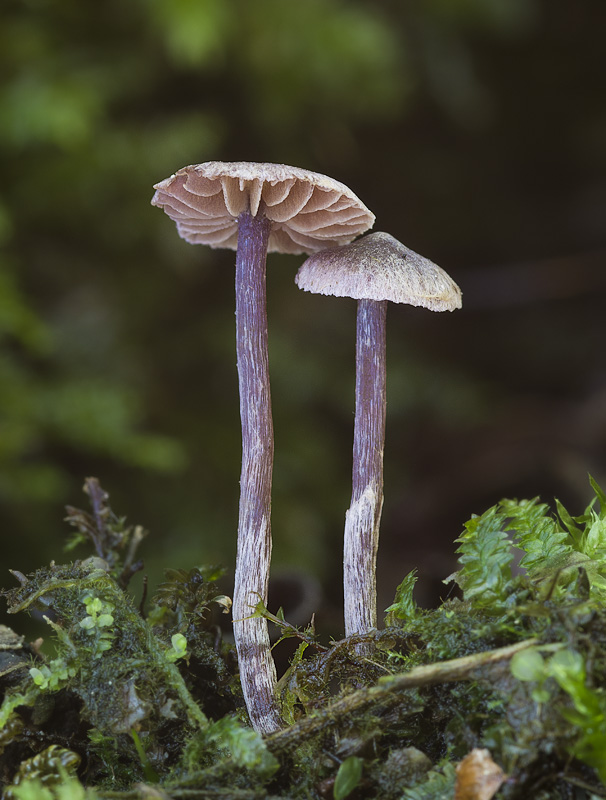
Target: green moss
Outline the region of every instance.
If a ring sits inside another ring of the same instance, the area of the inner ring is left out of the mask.
[[[22,781],[9,790],[25,800],[42,786],[49,800],[89,799],[89,784],[100,798],[143,798],[153,785],[170,797],[301,798],[347,797],[418,800],[452,797],[457,779],[455,765],[476,748],[488,749],[494,762],[509,775],[498,796],[512,800],[566,798],[570,786],[581,799],[604,794],[606,737],[606,606],[603,599],[606,570],[606,498],[594,483],[596,498],[584,513],[574,518],[558,503],[555,513],[539,502],[505,500],[467,523],[459,541],[460,570],[449,578],[461,592],[434,610],[420,609],[414,602],[414,572],[405,577],[386,613],[386,629],[328,644],[319,642],[312,626],[300,630],[260,605],[255,612],[279,627],[282,636],[301,642],[279,686],[287,726],[264,740],[246,725],[231,648],[216,639],[215,615],[229,608],[229,599],[216,588],[221,568],[170,569],[145,618],[127,593],[128,577],[133,574],[133,548],[118,546],[136,532],[111,513],[104,492],[96,486],[97,515],[71,510],[70,517],[97,528],[88,538],[97,553],[92,559],[44,568],[27,577],[15,572],[20,586],[4,593],[10,612],[44,611],[55,643],[52,659],[32,652],[31,663],[5,684],[0,716],[0,769],[7,782]],[[81,783],[49,767],[46,785],[33,766],[40,754],[58,746],[80,758],[77,770]],[[521,570],[511,571],[515,554],[522,550]]]

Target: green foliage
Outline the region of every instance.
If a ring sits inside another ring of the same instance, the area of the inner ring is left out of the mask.
[[[166,624],[168,618],[179,631],[184,631],[193,624],[207,628],[212,624],[212,615],[209,610],[213,605],[224,613],[228,613],[231,606],[231,599],[224,595],[218,593],[215,584],[225,573],[225,568],[206,565],[188,570],[171,568],[165,570],[166,581],[159,585],[155,598],[155,605],[150,611],[149,617],[151,624]]]
[[[545,662],[538,649],[534,648],[530,648],[517,654],[513,657],[510,664],[511,672],[518,680],[527,681],[532,681],[541,680],[546,676],[545,669]]]
[[[67,686],[81,698],[89,722],[104,733],[122,733],[145,720],[149,722],[163,716],[158,703],[178,703],[193,726],[206,726],[206,718],[190,695],[180,674],[166,658],[165,647],[154,635],[115,581],[103,570],[69,566],[54,566],[30,576],[20,588],[5,593],[12,613],[35,607],[41,600],[50,603],[62,622],[61,626],[51,624],[57,635],[58,656],[48,665],[32,668],[31,678],[39,691],[56,690]],[[104,696],[102,705],[96,700],[99,692]]]
[[[263,601],[259,600],[254,607],[253,611],[250,616],[252,618],[263,618],[273,623],[280,631],[280,637],[274,645],[274,647],[282,641],[288,639],[294,638],[299,639],[306,644],[318,647],[313,616],[310,623],[304,628],[298,628],[287,621],[284,616],[284,612],[282,608],[278,609],[276,614],[271,613],[266,607]],[[320,645],[320,649],[324,649]]]
[[[153,618],[143,618],[117,579],[124,576],[127,562],[121,547],[129,529],[111,510],[107,495],[95,479],[88,479],[85,488],[93,508],[92,514],[71,508],[68,519],[87,532],[86,540],[101,554],[71,565],[53,565],[26,577],[17,572],[20,587],[3,593],[11,613],[50,607],[58,622],[45,617],[53,633],[56,657],[48,661],[40,655],[19,685],[5,695],[0,712],[0,726],[18,743],[27,733],[20,716],[26,705],[34,708],[34,715],[42,720],[41,740],[47,735],[43,725],[55,705],[75,703],[75,717],[90,729],[87,743],[82,742],[80,724],[62,734],[64,742],[73,739],[75,748],[102,763],[111,784],[125,787],[137,780],[162,781],[180,758],[193,770],[192,753],[197,767],[202,763],[224,764],[258,780],[266,780],[276,771],[277,763],[260,736],[234,719],[225,667],[220,657],[204,640],[206,624],[210,641],[215,642],[216,633],[206,615],[210,603],[224,608],[229,598],[216,593],[215,582],[224,571],[217,567],[170,571],[156,601]],[[216,722],[209,722],[197,699],[220,693],[229,712]],[[43,761],[22,763],[23,773],[30,785]],[[10,740],[0,734],[0,751]],[[115,579],[108,568],[110,560],[114,566]],[[180,626],[188,629],[188,638],[179,630]],[[197,671],[192,681],[189,668]],[[75,783],[69,791],[80,791]],[[131,540],[127,552],[134,551]]]
[[[246,77],[248,88],[259,105],[264,124],[285,131],[302,120],[302,108],[311,114],[322,109],[328,120],[339,115],[340,119],[389,114],[390,109],[396,109],[409,88],[402,79],[404,50],[398,50],[396,37],[380,15],[368,13],[362,6],[348,5],[338,0],[313,0],[294,6],[286,6],[278,0],[262,0],[253,7],[245,2],[238,3],[242,26],[238,31],[238,41],[242,49],[240,57],[250,67]],[[268,50],[272,51],[272,58],[265,57]]]
[[[291,724],[295,722],[296,716],[295,710],[299,701],[299,697],[296,685],[292,689],[290,683],[303,659],[308,646],[308,642],[301,642],[292,657],[288,668],[283,676],[279,680],[276,691],[280,699],[281,713],[283,718],[287,724]]]
[[[262,777],[268,778],[275,772],[279,765],[277,760],[268,750],[261,736],[250,728],[246,728],[238,721],[232,717],[226,716],[209,726],[204,735],[207,742],[214,744],[219,752],[230,756],[235,766],[243,767],[254,772]]]
[[[385,625],[390,626],[397,624],[397,621],[404,621],[413,619],[418,614],[418,609],[413,599],[413,592],[415,584],[417,580],[416,570],[412,570],[404,579],[401,584],[397,587],[394,601],[395,602],[386,609]]]
[[[583,514],[574,517],[557,501],[555,514],[539,500],[505,500],[468,522],[458,542],[460,570],[452,577],[462,590],[462,599],[449,600],[433,611],[415,612],[409,608],[412,586],[411,575],[398,588],[395,604],[388,609],[387,620],[412,638],[414,645],[404,660],[411,666],[424,663],[428,651],[437,659],[449,659],[524,638],[536,641],[536,646],[520,650],[511,660],[511,677],[483,682],[479,671],[479,684],[451,690],[443,713],[448,716],[447,739],[460,756],[466,754],[471,740],[476,747],[488,747],[495,761],[506,770],[532,770],[545,759],[555,757],[568,764],[571,757],[595,769],[597,778],[604,782],[603,755],[606,748],[606,700],[601,687],[606,659],[606,612],[604,606],[604,576],[606,572],[606,551],[603,546],[606,505],[603,490],[591,479],[595,497]],[[428,777],[402,795],[407,798],[443,796]],[[511,571],[514,558],[520,563],[516,575]],[[452,791],[452,783],[445,782],[445,796]],[[424,749],[421,737],[414,743]],[[441,712],[434,708],[432,713],[439,718]]]
[[[151,783],[157,783],[159,779],[159,774],[153,767],[149,759],[136,729],[133,727],[130,732],[131,737],[144,774],[147,781]]]
[[[114,607],[111,603],[103,601],[100,597],[95,596],[90,591],[84,593],[81,599],[85,606],[87,616],[83,617],[78,624],[91,638],[91,647],[94,659],[100,658],[103,652],[111,648],[115,633],[107,629],[115,623],[112,614]]]
[[[24,691],[17,691],[6,694],[0,707],[0,732],[4,729],[8,729],[12,723],[17,719],[15,712],[20,707],[30,706],[34,704],[38,693],[35,686],[31,686]],[[44,673],[41,680],[46,679]],[[3,746],[6,743],[2,742]]]
[[[481,607],[499,609],[506,603],[511,580],[511,565],[513,555],[507,534],[503,529],[503,516],[496,507],[492,507],[480,517],[474,516],[465,525],[466,531],[456,541],[461,543],[457,551],[462,569],[455,575],[455,579],[463,591],[465,599]]]
[[[585,660],[579,652],[568,648],[562,648],[545,660],[537,648],[517,654],[512,661],[511,666],[512,674],[520,680],[531,682],[536,685],[532,690],[533,699],[538,703],[546,703],[552,700],[554,692],[549,679],[554,679],[557,684],[569,697],[572,702],[573,708],[563,707],[560,713],[573,725],[575,734],[569,748],[571,755],[579,759],[595,769],[602,783],[606,785],[606,763],[603,756],[606,751],[606,694],[602,688],[594,689],[588,686]]]
[[[89,593],[85,593],[81,599],[85,606],[87,615],[80,622],[80,626],[89,632],[97,628],[101,628],[111,626],[114,620],[111,612],[114,610],[112,605],[103,601],[98,597],[93,596]]]
[[[29,305],[18,285],[16,278],[8,268],[1,269],[2,262],[0,260],[0,342],[14,340],[31,353],[42,355],[48,351],[52,335],[47,325],[37,316]],[[2,223],[0,215],[0,245],[2,240]]]
[[[6,693],[0,713],[0,767],[6,774],[13,747],[27,742],[34,719],[39,740],[50,747],[22,763],[9,791],[42,786],[56,800],[66,781],[74,792],[84,791],[58,769],[77,768],[73,753],[83,753],[100,775],[94,790],[104,798],[105,786],[131,791],[144,780],[151,790],[176,795],[199,790],[295,798],[330,792],[336,798],[382,796],[386,800],[452,798],[456,779],[455,765],[474,748],[488,749],[494,763],[513,778],[503,789],[509,799],[563,797],[564,785],[581,783],[597,795],[606,779],[602,758],[606,744],[606,695],[601,687],[606,673],[606,611],[600,590],[606,552],[600,543],[606,502],[595,484],[596,498],[583,515],[573,518],[558,504],[556,516],[538,502],[504,501],[469,522],[459,542],[461,599],[450,599],[434,610],[420,610],[412,601],[415,573],[405,576],[387,613],[390,624],[386,629],[320,646],[312,627],[300,630],[259,603],[253,612],[276,623],[283,637],[299,639],[299,645],[278,687],[287,727],[264,739],[240,721],[242,711],[215,640],[209,613],[225,604],[214,585],[222,570],[213,567],[169,571],[148,620],[141,617],[101,556],[39,571],[27,577],[15,572],[21,586],[4,594],[13,613],[39,607],[53,610],[57,622],[49,620],[56,654],[50,661],[41,656]],[[112,536],[114,516],[102,489],[89,479],[87,486],[95,522],[88,544],[117,555],[115,573],[123,576],[124,562]],[[60,731],[68,748],[56,749],[54,707],[64,720],[79,719],[78,726]],[[531,556],[519,575],[513,578],[510,565],[516,548]],[[86,520],[84,512],[73,509],[69,519]],[[542,794],[547,764],[552,778]],[[89,731],[83,742],[82,723]]]
[[[430,771],[424,780],[417,786],[405,790],[402,796],[401,800],[449,800],[453,797],[456,777],[454,764],[446,762],[442,768]]]
[[[362,776],[364,760],[355,756],[351,756],[342,762],[336,774],[333,791],[333,796],[334,800],[346,800],[358,785]]]
[[[167,52],[176,65],[183,69],[193,69],[208,66],[212,67],[212,59],[221,58],[225,49],[224,38],[230,34],[234,21],[229,6],[219,0],[200,0],[196,2],[189,0],[149,0],[150,20],[164,39]]]
[[[75,775],[82,758],[76,753],[56,745],[52,745],[31,758],[22,761],[10,787],[3,793],[4,800],[12,800],[31,797],[34,789],[38,788],[42,790],[42,798],[47,793],[50,798],[85,798],[84,790]]]
[[[465,525],[466,531],[457,541],[461,543],[458,552],[462,568],[449,579],[454,579],[463,591],[464,599],[477,607],[499,614],[510,605],[510,596],[513,589],[511,566],[516,548],[524,553],[518,565],[523,569],[522,581],[535,600],[567,595],[586,600],[582,576],[586,575],[588,596],[593,599],[606,598],[606,503],[602,502],[604,495],[598,485],[591,479],[596,496],[583,515],[573,518],[558,501],[556,515],[552,514],[548,506],[535,499],[518,501],[505,499],[479,517],[474,517]],[[592,507],[596,501],[600,501],[600,512],[595,512]]]
[[[234,96],[247,97],[250,141],[283,141],[285,131],[303,127],[313,115],[321,128],[341,127],[346,120],[390,115],[399,104],[405,86],[398,42],[391,26],[373,12],[334,0],[291,5],[265,0],[259,4],[213,0],[136,0],[125,15],[122,3],[111,0],[92,25],[86,14],[71,13],[62,1],[52,0],[33,13],[21,3],[3,4],[0,31],[0,72],[8,77],[0,89],[0,137],[3,180],[0,202],[0,387],[0,417],[10,420],[0,453],[0,489],[5,503],[33,499],[46,502],[67,491],[70,461],[102,459],[108,471],[123,468],[173,474],[183,472],[200,411],[200,402],[210,404],[204,392],[189,407],[182,393],[169,391],[176,352],[185,372],[202,374],[199,354],[205,340],[203,327],[195,336],[201,347],[190,345],[191,323],[173,325],[164,307],[172,293],[175,235],[148,206],[152,184],[186,163],[218,158],[243,116]],[[197,263],[202,255],[182,249],[181,263]],[[228,426],[219,412],[219,431]],[[177,419],[189,415],[182,431]]]
[[[3,261],[0,253],[0,344],[3,348],[0,358],[0,382],[4,388],[0,393],[0,406],[3,418],[10,420],[0,453],[0,492],[12,502],[22,499],[48,500],[64,491],[66,476],[60,465],[47,456],[46,451],[59,444],[76,452],[86,452],[90,457],[101,456],[143,469],[178,472],[184,465],[184,451],[180,444],[166,436],[140,431],[141,403],[134,390],[111,378],[100,379],[96,376],[53,374],[53,362],[57,360],[58,343],[49,326],[37,315],[20,290],[11,264]],[[39,454],[33,463],[24,457],[32,451]]]
[[[142,568],[142,562],[136,559],[138,548],[147,534],[141,526],[127,526],[125,518],[118,518],[109,507],[109,496],[102,488],[96,478],[86,478],[83,489],[89,498],[92,509],[91,513],[70,506],[66,507],[67,515],[66,520],[76,531],[68,541],[65,550],[70,551],[85,543],[93,546],[96,556],[92,557],[86,562],[91,568],[96,567],[108,571],[124,589],[134,574]],[[86,628],[106,627],[112,624],[110,618],[112,609],[91,598],[94,616],[82,626]],[[96,620],[101,609],[105,609],[102,621]],[[82,601],[88,603],[88,595],[84,595]]]
[[[0,345],[0,492],[7,524],[28,547],[32,502],[48,537],[60,535],[51,506],[57,496],[66,496],[86,464],[169,524],[194,551],[201,530],[213,536],[211,559],[232,557],[231,488],[237,485],[237,390],[231,355],[233,336],[231,294],[221,255],[179,243],[172,226],[148,205],[152,185],[185,164],[218,158],[248,158],[293,162],[350,182],[355,191],[377,186],[370,159],[360,159],[382,123],[401,119],[415,94],[425,91],[435,48],[430,32],[438,29],[449,54],[441,74],[448,87],[436,99],[468,96],[467,83],[478,83],[473,69],[448,69],[453,52],[464,62],[468,48],[460,33],[493,18],[495,31],[522,17],[523,2],[510,2],[501,15],[483,10],[484,4],[467,0],[421,5],[412,13],[397,4],[382,7],[344,0],[314,0],[286,4],[280,0],[137,0],[128,4],[108,0],[96,16],[62,0],[46,0],[32,11],[27,2],[7,0],[0,11],[0,138]],[[337,408],[344,404],[337,377],[327,382],[313,345],[304,353],[295,331],[275,317],[275,380],[295,355],[303,391],[290,395],[289,419],[298,419],[297,427],[282,425],[288,449],[281,490],[307,533],[284,544],[312,565],[317,563],[333,498],[324,493],[320,510],[301,503],[293,489],[318,461],[317,450],[327,440],[325,458],[338,459],[332,442],[313,424],[314,384],[327,386]],[[430,391],[427,366],[412,391],[427,391],[429,402],[446,407],[452,378],[438,391]],[[399,170],[407,148],[398,148]],[[395,190],[384,181],[383,196]]]
[[[68,664],[64,658],[58,658],[50,661],[48,665],[44,664],[39,668],[35,667],[30,669],[29,673],[35,685],[41,690],[57,691],[67,685],[69,681],[75,677],[77,671],[75,667]]]
[[[179,659],[187,656],[187,640],[181,633],[172,634],[171,641],[171,648],[166,651],[166,657],[169,662],[173,663]]]
[[[538,573],[545,564],[558,563],[568,555],[572,549],[567,542],[569,535],[567,531],[562,530],[558,522],[549,515],[549,510],[547,504],[540,504],[536,498],[534,500],[521,502],[506,500],[501,502],[501,508],[506,514],[509,519],[508,528],[515,531],[517,545],[526,553],[519,564],[532,573]]]
[[[59,785],[46,786],[38,779],[26,780],[19,785],[10,789],[10,796],[7,792],[7,798],[16,798],[16,800],[99,800],[99,796],[96,791],[90,788],[85,788],[76,777],[70,777],[66,776]]]

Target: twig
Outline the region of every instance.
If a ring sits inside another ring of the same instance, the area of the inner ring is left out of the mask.
[[[538,643],[538,639],[529,639],[505,647],[439,663],[421,666],[404,673],[400,673],[380,678],[377,685],[350,693],[308,717],[304,718],[287,728],[266,737],[265,742],[270,752],[275,754],[297,746],[305,739],[338,724],[349,715],[385,701],[403,690],[436,684],[474,679],[476,670],[511,658],[518,652]],[[169,798],[173,800],[213,800],[225,797],[235,800],[272,800],[262,790],[204,789],[189,788],[196,783],[202,784],[218,779],[235,768],[233,760],[229,758],[204,770],[188,775],[186,779],[156,790],[157,795],[150,792],[157,787],[143,787],[123,792],[104,792],[99,796],[104,800],[148,800]]]
[[[475,671],[479,668],[510,659],[518,652],[537,643],[538,639],[528,639],[509,646],[439,663],[417,667],[406,673],[400,673],[380,678],[376,686],[360,689],[348,694],[310,716],[303,718],[289,727],[268,736],[265,741],[269,750],[274,753],[285,750],[297,744],[302,740],[339,723],[343,718],[386,700],[398,691],[434,684],[473,679]]]
[[[174,788],[167,791],[159,787],[140,784],[127,791],[96,790],[100,800],[273,800],[264,789],[255,790],[226,788],[210,789],[184,789]]]

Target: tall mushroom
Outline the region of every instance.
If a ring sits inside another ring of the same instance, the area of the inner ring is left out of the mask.
[[[387,301],[425,307],[434,311],[452,310],[461,307],[461,290],[440,267],[409,249],[389,234],[377,231],[348,245],[319,252],[309,257],[301,267],[295,279],[300,289],[320,294],[357,298],[356,378],[352,494],[350,507],[346,514],[344,541],[344,607],[346,635],[365,634],[376,626],[376,562],[383,497],[383,461],[386,409],[386,319]]]
[[[348,242],[372,226],[375,217],[346,186],[323,175],[285,165],[247,162],[210,162],[186,167],[157,185],[152,204],[159,206],[176,222],[179,234],[190,243],[236,249],[236,342],[242,430],[242,460],[237,552],[233,606],[234,632],[244,697],[252,724],[261,733],[270,733],[282,725],[275,695],[276,676],[265,619],[249,617],[260,598],[266,604],[271,550],[270,511],[274,443],[268,367],[266,297],[266,256],[268,251],[298,254],[312,252]]]

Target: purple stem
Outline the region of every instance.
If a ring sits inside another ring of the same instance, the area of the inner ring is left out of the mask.
[[[377,625],[376,596],[376,561],[378,546],[380,520],[383,502],[383,457],[385,437],[386,402],[386,319],[387,301],[359,300],[357,314],[355,413],[354,433],[352,492],[351,504],[346,516],[344,544],[344,606],[346,635],[367,633]]]
[[[253,217],[247,211],[240,216],[236,262],[236,337],[242,431],[242,460],[237,551],[233,605],[234,634],[238,656],[241,683],[246,704],[253,727],[262,734],[271,733],[282,726],[275,695],[276,671],[271,652],[266,619],[259,618],[247,619],[260,599],[266,605],[272,542],[270,520],[272,472],[274,445],[268,362],[268,336],[266,306],[266,259],[271,223],[263,214]]]

